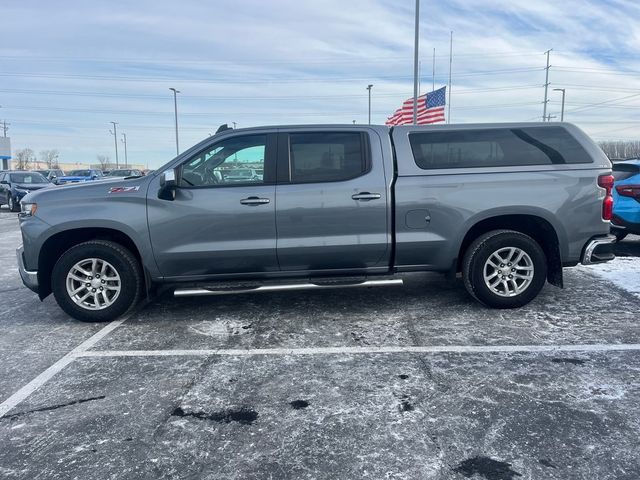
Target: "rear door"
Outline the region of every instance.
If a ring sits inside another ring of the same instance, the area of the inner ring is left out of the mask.
[[[349,128],[309,129],[300,128],[281,132],[278,141],[278,173],[276,221],[278,235],[277,246],[279,264],[282,271],[300,271],[363,270],[388,267],[390,241],[388,211],[388,199],[381,148],[377,135],[362,129]]]
[[[148,219],[152,246],[159,270],[166,277],[202,277],[227,274],[241,274],[277,271],[275,215],[275,161],[276,133],[236,135],[224,138],[192,156],[182,164],[180,181],[173,201],[158,199],[158,178],[150,185],[148,197]],[[249,174],[255,168],[264,169],[265,175],[261,177]]]

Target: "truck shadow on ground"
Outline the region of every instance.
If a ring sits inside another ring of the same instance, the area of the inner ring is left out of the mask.
[[[640,256],[640,236],[631,235],[627,237],[621,242],[617,242],[614,246],[614,251],[615,255],[620,256]]]

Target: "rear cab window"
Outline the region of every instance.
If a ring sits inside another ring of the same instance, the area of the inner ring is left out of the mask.
[[[557,165],[587,163],[593,163],[592,158],[572,135],[562,127],[524,127],[520,128],[503,128],[443,131],[417,132],[409,134],[409,141],[415,162],[418,167],[425,170],[456,168],[504,167],[542,165]]]

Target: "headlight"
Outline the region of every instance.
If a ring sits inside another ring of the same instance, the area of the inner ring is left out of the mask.
[[[37,208],[37,204],[35,203],[21,203],[21,216],[31,216],[35,215]]]

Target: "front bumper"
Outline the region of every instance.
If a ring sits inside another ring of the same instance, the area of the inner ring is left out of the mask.
[[[24,262],[23,253],[24,249],[21,245],[16,251],[17,260],[19,272],[24,285],[31,290],[36,293],[38,293],[39,286],[38,283],[38,271],[30,271],[26,270]]]
[[[616,257],[613,253],[613,245],[616,241],[616,237],[612,235],[604,235],[591,238],[584,248],[581,260],[581,264],[588,265],[606,262],[614,259]]]

